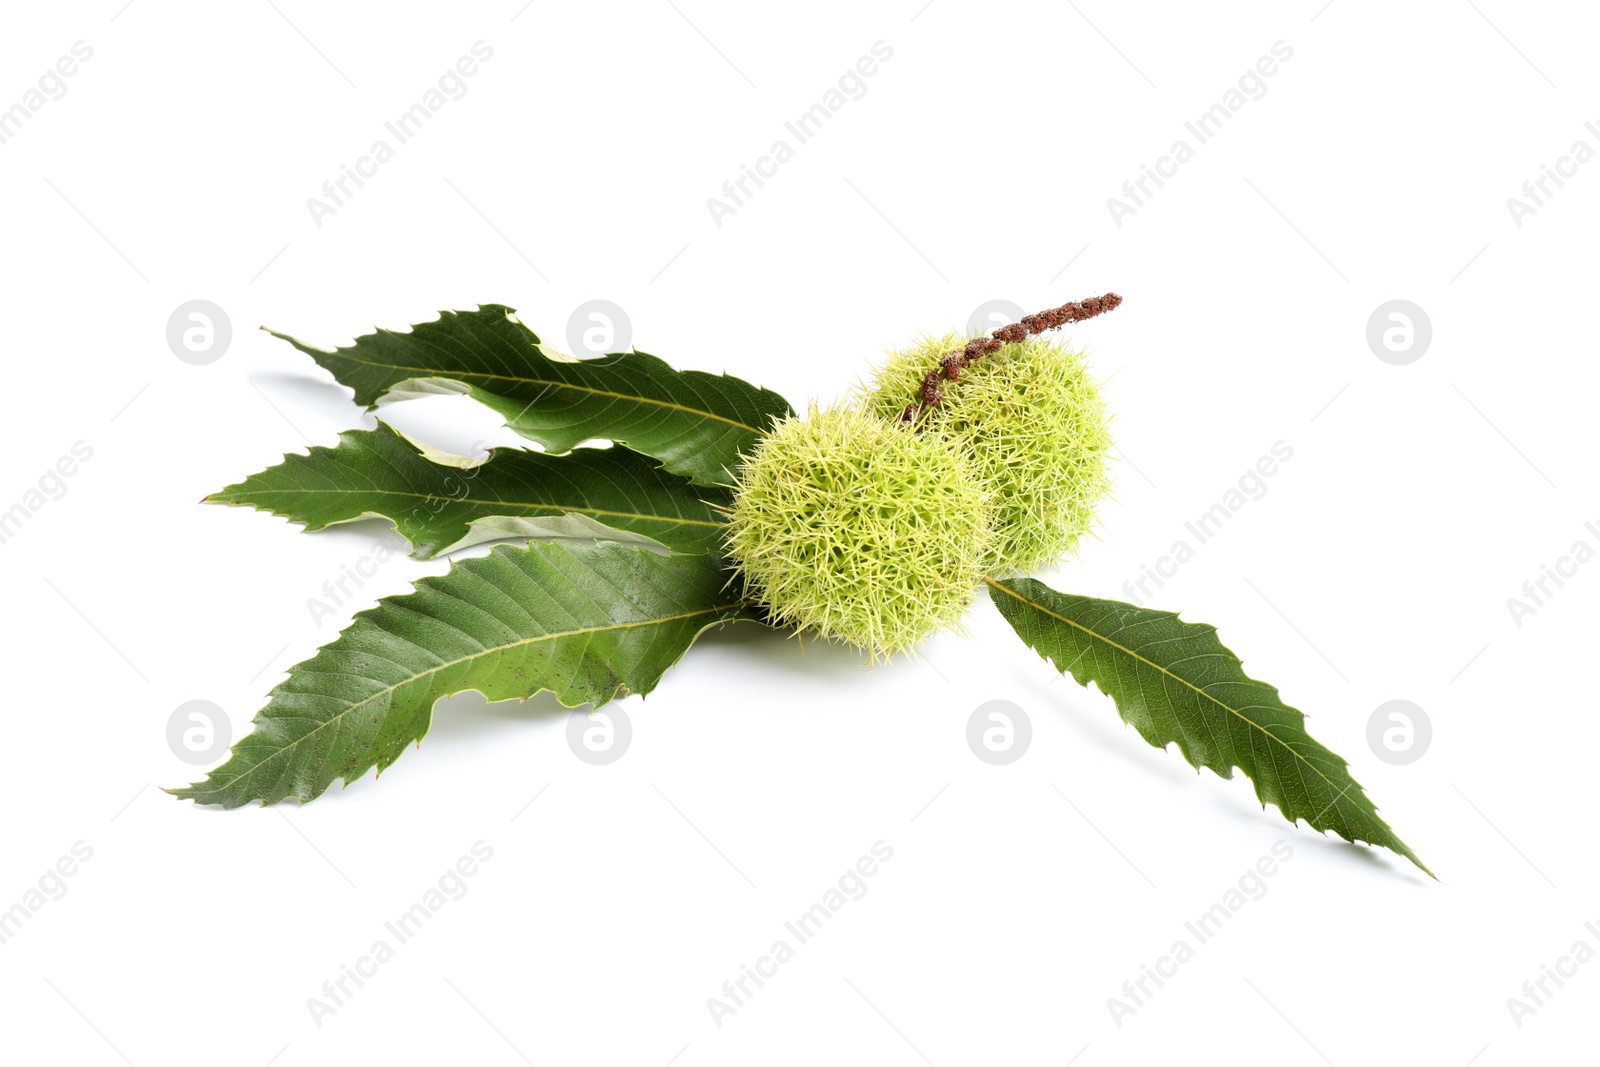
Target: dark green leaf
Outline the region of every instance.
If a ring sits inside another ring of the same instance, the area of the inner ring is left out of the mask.
[[[313,530],[374,515],[389,518],[424,558],[488,540],[510,537],[587,537],[636,541],[648,539],[677,552],[717,552],[724,524],[714,505],[727,505],[729,494],[722,488],[696,487],[625,448],[585,449],[554,456],[513,448],[496,449],[480,465],[462,466],[438,462],[381,421],[376,430],[343,432],[338,447],[313,447],[308,455],[287,455],[282,462],[208,497],[207,501],[250,506],[282,516]]]
[[[413,593],[391,597],[359,615],[336,640],[290,671],[227,760],[202,782],[169,792],[202,803],[236,807],[258,799],[269,805],[290,797],[312,801],[338,778],[351,783],[375,765],[380,773],[428,731],[437,699],[473,689],[492,701],[529,697],[548,688],[563,705],[604,704],[622,692],[647,693],[706,627],[755,616],[715,556],[667,555],[616,544],[537,544],[497,547],[487,556],[458,562],[443,576],[421,579]]]
[[[443,312],[437,321],[417,325],[405,333],[383,330],[358,338],[354,345],[328,352],[270,330],[313,358],[368,406],[415,396],[453,393],[469,395],[501,414],[512,429],[553,452],[564,452],[589,439],[611,439],[658,460],[666,469],[703,485],[727,484],[739,458],[774,421],[792,411],[782,396],[730,376],[677,370],[653,356],[637,351],[583,361],[552,357],[535,334],[516,319],[512,308],[485,304],[475,312]]]
[[[1121,715],[1152,745],[1162,748],[1174,741],[1191,766],[1208,767],[1226,779],[1237,765],[1253,781],[1259,801],[1276,805],[1291,822],[1302,818],[1317,831],[1331,831],[1350,841],[1386,847],[1432,874],[1381,818],[1341,758],[1308,736],[1302,713],[1282,702],[1275,687],[1247,677],[1239,659],[1220,642],[1213,626],[1181,622],[1177,615],[1116,602],[1060,593],[1033,579],[987,580],[996,607],[1029,646],[1085,686],[1092,682],[1113,699]]]

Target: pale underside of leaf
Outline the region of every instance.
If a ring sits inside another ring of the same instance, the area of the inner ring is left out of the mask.
[[[1302,713],[1282,702],[1275,687],[1248,677],[1237,657],[1219,642],[1214,626],[1182,622],[1176,614],[1093,598],[1059,593],[1030,578],[1002,580],[986,579],[996,607],[1029,646],[1085,686],[1092,683],[1113,699],[1121,716],[1156,748],[1176,742],[1183,757],[1196,768],[1205,767],[1228,779],[1236,766],[1251,779],[1261,804],[1274,804],[1291,823],[1302,818],[1315,830],[1334,832],[1345,839],[1388,848],[1432,874],[1377,814],[1377,809],[1349,773],[1346,762],[1307,734]]]
[[[741,455],[778,419],[792,412],[783,397],[732,376],[677,370],[650,354],[634,351],[586,361],[553,354],[507,307],[490,304],[469,312],[443,312],[435,322],[418,324],[406,333],[384,330],[358,338],[353,345],[331,351],[318,349],[277,331],[269,331],[308,354],[354,392],[358,402],[370,407],[416,396],[455,393],[470,396],[504,416],[509,427],[553,452],[563,452],[589,440],[614,440],[656,459],[668,470],[702,485],[728,485]]]
[[[282,462],[206,498],[211,502],[248,506],[286,517],[313,530],[370,517],[387,518],[415,547],[414,556],[426,558],[494,539],[567,537],[625,541],[689,553],[718,551],[724,524],[718,509],[729,501],[726,489],[695,486],[625,448],[585,449],[554,456],[513,448],[494,449],[486,458],[470,461],[427,450],[381,422],[375,430],[345,431],[336,447],[313,447],[307,455],[287,455]]]
[[[492,701],[529,697],[548,689],[563,706],[602,705],[623,693],[648,693],[707,627],[758,618],[715,556],[665,555],[617,544],[536,544],[498,547],[487,556],[458,562],[445,575],[421,579],[411,594],[387,598],[356,617],[337,639],[291,670],[254,720],[254,728],[204,781],[170,793],[202,803],[236,807],[257,799],[268,805],[292,797],[309,802],[340,778],[350,784],[374,766],[380,773],[428,731],[437,699],[473,690]]]

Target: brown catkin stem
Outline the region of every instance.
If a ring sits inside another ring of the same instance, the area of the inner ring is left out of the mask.
[[[1122,303],[1123,298],[1115,293],[1107,293],[1024,317],[1020,322],[1001,327],[988,336],[971,339],[963,348],[941,355],[938,368],[928,372],[920,385],[918,403],[907,404],[898,421],[909,424],[913,422],[922,408],[937,406],[943,399],[943,381],[957,382],[960,372],[977,360],[998,350],[1008,344],[1020,342],[1030,335],[1057,328],[1065,324],[1083,321],[1113,310]]]

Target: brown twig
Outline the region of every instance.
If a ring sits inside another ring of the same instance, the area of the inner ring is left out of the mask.
[[[1001,327],[988,336],[971,339],[964,347],[941,355],[938,368],[928,372],[920,385],[918,403],[909,403],[900,415],[900,423],[912,423],[921,409],[939,405],[943,398],[943,381],[957,382],[961,372],[977,360],[998,350],[1008,344],[1020,342],[1030,335],[1089,319],[1114,309],[1122,303],[1122,297],[1114,293],[1107,293],[1024,317],[1020,322]]]

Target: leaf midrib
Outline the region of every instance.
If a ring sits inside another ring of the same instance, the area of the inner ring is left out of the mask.
[[[515,503],[507,501],[446,497],[453,502],[508,508],[535,508],[587,514],[602,515],[685,524],[719,527],[724,524],[711,520],[701,520],[652,514],[644,514],[597,508],[572,507],[556,504]],[[427,499],[437,498],[440,494],[384,489],[267,489],[229,494],[229,498],[239,499],[287,494],[301,495],[324,494],[365,494],[379,496],[401,496]],[[227,502],[220,496],[207,498],[217,502]]]
[[[502,652],[547,640],[658,625],[721,611],[732,611],[750,605],[754,602],[747,599],[739,602],[635,622],[583,628],[543,635],[480,651],[433,667],[371,694],[337,713],[291,743],[279,749],[246,771],[205,791],[205,795],[218,793],[254,775],[270,762],[294,750],[299,744],[317,734],[324,728],[372,702],[418,680],[481,656]]]
[[[338,358],[365,366],[418,372],[431,377],[472,379],[479,378],[540,385],[583,392],[594,395],[658,406],[719,421],[755,434],[761,434],[761,429],[715,413],[671,402],[633,394],[627,394],[559,381],[475,371],[453,371],[436,368],[417,367],[384,363],[334,353]],[[402,383],[392,383],[387,389]]]

